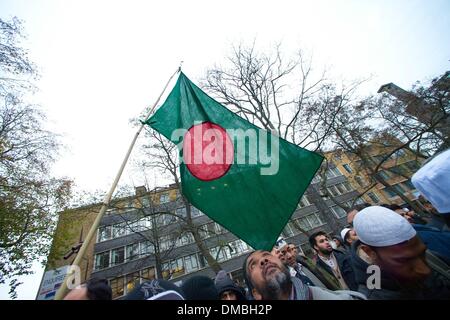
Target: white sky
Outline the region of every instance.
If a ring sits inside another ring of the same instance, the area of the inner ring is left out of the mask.
[[[211,65],[223,63],[232,44],[242,41],[249,43],[255,38],[260,46],[268,48],[281,40],[286,51],[294,53],[298,48],[312,49],[316,67],[331,66],[334,75],[350,79],[371,75],[375,77],[366,87],[367,92],[375,94],[381,84],[392,82],[408,89],[417,80],[429,79],[450,69],[450,4],[449,0],[343,1],[260,1],[239,0],[217,1],[111,1],[1,0],[0,5],[0,17],[5,20],[15,16],[23,20],[28,38],[24,43],[33,61],[39,66],[41,78],[38,84],[40,91],[34,98],[46,110],[49,120],[48,129],[63,135],[61,141],[66,147],[54,169],[56,175],[72,177],[80,188],[90,190],[108,190],[135,132],[128,120],[139,115],[146,107],[152,105],[169,77],[183,59],[183,70],[193,81],[200,80]],[[42,273],[24,279],[26,285],[19,292],[19,299],[34,299]],[[121,183],[143,184],[144,180],[140,175],[127,169]],[[0,285],[0,298],[7,298],[7,289]],[[160,180],[150,174],[147,178],[153,185]]]

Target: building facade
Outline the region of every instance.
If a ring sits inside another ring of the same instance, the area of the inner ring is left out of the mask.
[[[110,209],[109,214],[102,219],[94,248],[94,265],[92,276],[109,279],[115,299],[119,299],[131,291],[135,286],[143,281],[157,277],[157,264],[160,264],[161,276],[179,284],[189,277],[200,274],[214,278],[215,274],[198,248],[190,232],[183,232],[183,217],[186,211],[177,189],[173,186],[168,188],[142,193],[129,201],[129,205],[122,208]],[[245,255],[253,249],[224,228],[210,219],[196,208],[191,207],[192,222],[197,226],[203,242],[207,247],[210,253],[233,278],[237,282],[243,284],[242,273],[242,266]],[[320,230],[330,231],[316,207],[305,194],[281,235],[289,242],[296,244],[305,252],[309,252],[308,234]],[[358,195],[346,178],[338,168],[331,168],[327,173],[326,185],[338,201],[349,206]],[[341,227],[345,225],[346,212],[328,198],[325,202],[335,220]],[[320,178],[315,178],[312,183],[320,183]],[[297,226],[308,233],[300,232]]]
[[[114,299],[120,299],[142,282],[151,279],[161,277],[180,284],[189,277],[200,274],[214,278],[215,274],[198,248],[191,233],[184,230],[184,220],[186,216],[186,210],[176,185],[149,191],[142,187],[136,189],[136,195],[116,200],[114,205],[110,207],[101,221],[95,241],[88,252],[90,264],[86,265],[87,270],[82,280],[92,277],[107,278],[112,288]],[[208,249],[210,254],[220,263],[222,269],[227,271],[237,283],[243,285],[242,266],[245,257],[253,249],[241,240],[197,209],[191,206],[192,221],[198,229],[202,241]],[[305,193],[288,223],[281,234],[287,241],[296,245],[307,254],[311,252],[308,242],[309,235],[316,231],[322,230],[328,233],[332,230],[309,196]],[[326,212],[340,228],[346,226],[346,212],[336,202],[341,203],[348,207],[354,203],[359,194],[349,181],[341,167],[330,167],[326,172],[325,186],[334,199],[323,199],[328,211]],[[94,219],[83,221],[79,217],[77,222],[88,226]],[[78,238],[67,242],[69,252],[74,243],[78,243]],[[312,181],[312,185],[323,184],[317,175]],[[62,259],[54,267],[68,264],[67,260]],[[52,257],[57,255],[52,246]],[[55,239],[62,236],[55,234]]]
[[[388,156],[395,147],[389,147],[385,148],[378,144],[371,144],[369,151],[370,156],[373,160],[374,165],[370,168],[362,164],[362,160],[347,153],[334,151],[326,154],[327,159],[333,163],[346,177],[352,187],[362,193],[361,199],[365,202],[375,205],[380,204],[391,204],[406,205],[405,201],[397,193],[401,193],[414,203],[418,200],[419,193],[411,182],[411,177],[422,165],[424,158],[418,158],[413,152],[406,149],[401,149],[395,152],[389,158]],[[373,175],[376,165],[387,157],[376,173],[382,179],[390,186],[388,187],[376,181]]]

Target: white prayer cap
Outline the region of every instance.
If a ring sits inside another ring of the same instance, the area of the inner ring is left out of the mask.
[[[349,228],[345,228],[341,231],[340,235],[341,233],[341,237],[343,241],[345,241],[345,237],[348,232],[352,230]]]
[[[384,207],[378,206],[371,206],[360,211],[356,216],[353,223],[356,232],[361,242],[374,247],[383,247],[396,245],[411,239],[416,235],[416,232],[409,222],[400,215],[393,211]]]
[[[280,249],[287,245],[287,243],[284,239],[283,237],[279,237],[277,240],[275,245],[276,249]]]
[[[450,213],[450,148],[434,157],[412,176],[412,182],[414,185],[431,204],[441,213]]]

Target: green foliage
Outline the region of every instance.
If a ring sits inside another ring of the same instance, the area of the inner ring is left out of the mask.
[[[52,234],[56,223],[56,213],[64,207],[71,194],[72,181],[64,179],[57,179],[50,176],[50,167],[57,155],[58,145],[55,134],[43,129],[45,117],[38,106],[26,103],[24,97],[35,88],[31,81],[36,78],[35,67],[28,59],[26,50],[20,47],[19,39],[22,35],[21,23],[16,17],[7,22],[0,19],[0,211],[0,284],[10,281],[10,296],[16,297],[15,289],[20,284],[17,279],[21,275],[29,274],[32,262],[44,257],[48,251]]]

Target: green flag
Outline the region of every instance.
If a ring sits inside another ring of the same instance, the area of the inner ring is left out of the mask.
[[[320,166],[323,159],[321,155],[301,148],[261,129],[238,116],[207,95],[190,81],[184,74],[180,73],[177,83],[162,106],[145,122],[180,147],[180,168],[182,192],[193,205],[234,234],[256,249],[270,250],[292,214],[295,210],[304,192]]]

